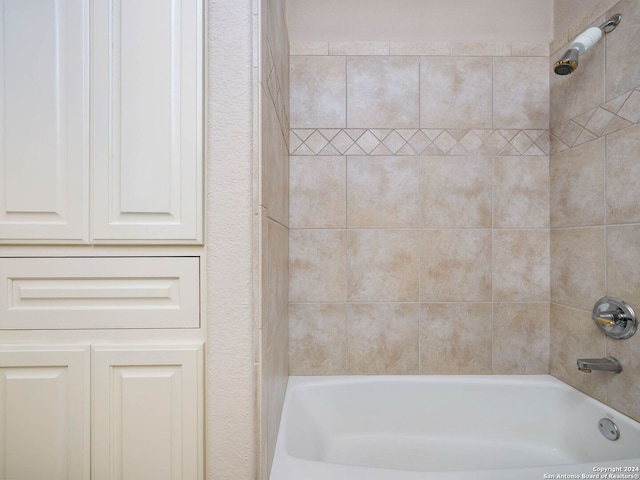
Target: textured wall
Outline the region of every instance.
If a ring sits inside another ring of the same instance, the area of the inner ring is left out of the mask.
[[[551,137],[552,153],[550,158],[551,210],[551,374],[629,415],[640,420],[640,335],[627,340],[614,340],[606,337],[591,320],[591,311],[596,300],[605,295],[622,297],[637,310],[640,306],[640,276],[636,268],[640,252],[640,190],[637,180],[640,176],[640,65],[637,60],[640,56],[640,0],[624,0],[594,20],[597,25],[614,12],[624,16],[619,27],[580,59],[579,69],[573,74],[563,77],[551,74]],[[609,356],[616,356],[623,365],[623,373],[616,375],[597,372],[586,374],[578,371],[575,364],[577,358]]]
[[[290,374],[544,373],[549,371],[549,294],[548,59],[546,45],[502,43],[476,43],[302,42],[292,45],[291,71],[290,258]]]
[[[208,95],[206,136],[207,142],[207,246],[208,254],[206,392],[206,445],[207,479],[254,479],[256,453],[255,442],[254,330],[255,326],[254,315],[253,219],[254,207],[252,176],[254,166],[253,129],[253,2],[249,0],[213,0],[208,2],[208,70],[207,81]]]

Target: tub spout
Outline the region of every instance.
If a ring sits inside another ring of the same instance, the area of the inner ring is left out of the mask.
[[[622,370],[622,365],[615,357],[606,357],[604,358],[582,359],[577,359],[577,366],[580,371],[587,373],[591,373],[593,370],[610,372],[615,373],[620,373]]]

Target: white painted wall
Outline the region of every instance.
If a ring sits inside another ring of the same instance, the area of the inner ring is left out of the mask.
[[[544,43],[551,41],[553,32],[553,0],[287,0],[287,19],[291,41],[333,40],[338,41],[410,41],[421,42],[438,41],[461,42],[521,42]]]

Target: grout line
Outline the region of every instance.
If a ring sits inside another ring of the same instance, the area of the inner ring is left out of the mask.
[[[492,157],[491,200],[491,279],[491,308],[492,312],[491,321],[491,373],[494,374],[495,330],[495,268],[495,217],[494,213],[495,209],[495,170],[496,156]],[[492,108],[492,116],[493,114],[493,106]]]

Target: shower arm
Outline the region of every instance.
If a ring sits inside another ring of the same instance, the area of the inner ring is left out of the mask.
[[[602,33],[609,33],[613,31],[617,27],[620,22],[622,17],[621,14],[616,14],[612,16],[608,19],[608,20],[598,27],[604,32]]]
[[[574,72],[578,67],[578,62],[579,56],[583,54],[597,43],[603,35],[612,32],[617,27],[622,18],[621,14],[614,14],[605,22],[598,27],[591,27],[586,30],[576,37],[570,45],[568,50],[564,54],[561,59],[556,62],[553,67],[556,74],[561,75],[566,75]]]

